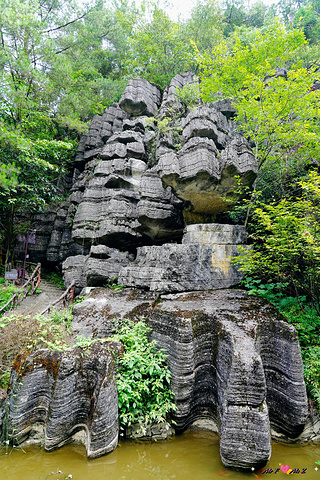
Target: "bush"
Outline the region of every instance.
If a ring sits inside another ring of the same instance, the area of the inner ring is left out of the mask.
[[[284,198],[278,203],[272,203],[268,205],[261,203],[255,207],[253,214],[253,222],[254,233],[251,237],[254,242],[251,249],[242,249],[241,255],[233,260],[240,265],[240,270],[255,279],[262,279],[265,284],[272,283],[285,285],[286,296],[295,296],[299,303],[301,296],[305,296],[320,315],[320,176],[315,172],[311,172],[305,181],[299,182],[301,193],[299,197]]]
[[[148,337],[150,329],[142,319],[136,323],[130,320],[122,320],[117,329],[117,334],[113,335],[112,340],[121,341],[125,349],[123,356],[118,360],[117,381],[119,400],[119,409],[120,431],[123,435],[127,426],[137,423],[143,428],[150,424],[165,422],[169,413],[175,410],[174,398],[170,386],[171,375],[166,364],[167,355],[161,350],[157,349],[155,341],[149,342]]]
[[[0,308],[2,308],[10,299],[18,289],[19,288],[11,284],[8,284],[4,281],[0,283]],[[9,309],[11,305],[10,305],[5,309],[7,310]]]

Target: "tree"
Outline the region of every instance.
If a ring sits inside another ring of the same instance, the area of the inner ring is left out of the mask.
[[[281,169],[283,164],[289,159],[302,159],[306,162],[319,157],[320,152],[318,139],[320,134],[319,115],[319,91],[313,91],[312,86],[317,76],[314,70],[292,63],[288,73],[282,68],[290,61],[301,46],[307,44],[303,33],[297,30],[286,31],[278,22],[269,27],[248,32],[246,36],[241,38],[236,32],[234,36],[231,50],[225,41],[217,48],[212,56],[200,56],[201,68],[201,86],[202,98],[206,101],[212,101],[221,96],[231,98],[237,110],[239,128],[255,145],[254,150],[260,167]]]
[[[181,25],[175,22],[171,21],[166,13],[155,6],[152,12],[151,21],[142,20],[134,32],[130,40],[131,49],[128,64],[128,74],[132,76],[142,76],[148,80],[157,84],[163,88],[168,85],[175,74],[184,72],[196,66],[194,51],[189,38],[187,38],[184,30]]]
[[[184,26],[186,38],[186,43],[191,40],[196,46],[201,53],[207,52],[211,53],[214,48],[223,40],[223,30],[225,26],[223,12],[219,4],[214,0],[208,0],[206,1],[198,1],[198,2],[191,12],[190,18],[186,21]]]
[[[253,247],[249,250],[243,250],[242,255],[237,258],[237,262],[247,275],[262,279],[265,283],[272,282],[283,286],[286,291],[298,299],[304,295],[320,315],[320,175],[313,171],[303,180],[298,183],[300,191],[298,195],[283,198],[280,202],[267,204],[260,202],[256,203],[253,213],[254,235]]]
[[[66,171],[73,156],[79,133],[83,132],[92,116],[120,97],[126,80],[120,60],[123,52],[123,44],[129,45],[126,37],[137,17],[137,11],[122,4],[118,10],[106,10],[99,0],[89,6],[78,6],[77,2],[66,0],[0,0],[0,39],[2,48],[0,55],[0,217],[0,242],[8,257],[12,253],[16,228],[19,228],[16,213],[29,217],[32,212],[42,210],[51,202],[59,197],[60,192],[56,180]]]
[[[311,3],[309,3],[305,6],[300,8],[297,13],[294,19],[293,25],[297,28],[301,28],[309,42],[313,44],[317,44],[320,39],[320,21],[319,14]]]

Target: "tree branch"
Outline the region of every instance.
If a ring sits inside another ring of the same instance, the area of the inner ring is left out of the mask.
[[[66,23],[55,28],[50,29],[43,32],[44,34],[59,30],[63,28],[80,20],[86,16],[91,10],[86,11],[84,14],[77,18]]]

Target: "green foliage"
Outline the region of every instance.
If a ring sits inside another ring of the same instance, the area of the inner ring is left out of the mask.
[[[300,196],[295,196],[287,199],[283,199],[278,203],[272,203],[268,205],[262,203],[257,205],[253,212],[254,233],[252,237],[254,242],[251,249],[242,249],[242,253],[235,261],[246,274],[254,278],[258,278],[275,283],[286,284],[287,292],[298,299],[303,294],[320,314],[320,176],[315,172],[311,172],[305,180],[298,182],[301,190]]]
[[[197,106],[200,102],[200,88],[198,83],[193,83],[195,84],[187,84],[182,88],[176,90],[176,96],[178,100],[182,103],[185,108],[189,108],[191,109]]]
[[[10,380],[10,373],[9,371],[5,371],[0,377],[0,388],[5,389],[7,388]]]
[[[277,22],[261,29],[249,30],[244,36],[244,29],[237,31],[232,37],[231,42],[224,41],[215,50],[211,56],[207,55],[200,56],[202,76],[201,91],[202,98],[206,101],[212,101],[220,96],[231,98],[238,112],[239,125],[242,133],[255,143],[255,153],[260,169],[268,159],[269,168],[280,170],[289,158],[299,159],[303,158],[305,163],[319,156],[319,143],[320,125],[318,119],[318,107],[319,91],[310,91],[316,76],[315,72],[292,62],[298,49],[306,43],[303,33],[297,30],[287,30]],[[291,65],[286,78],[276,75],[277,68],[284,66],[289,61]]]
[[[65,287],[62,276],[59,274],[55,272],[49,271],[47,271],[44,269],[43,268],[41,274],[43,278],[44,279],[55,285],[60,288],[65,288]]]
[[[142,319],[138,323],[128,320],[123,320],[118,324],[117,334],[113,335],[112,340],[121,341],[125,347],[125,352],[118,362],[117,383],[119,398],[119,415],[121,432],[125,432],[125,428],[135,423],[139,423],[142,427],[154,423],[166,422],[168,416],[175,408],[173,401],[173,394],[170,389],[170,380],[171,376],[165,361],[167,357],[163,351],[157,349],[155,341],[149,342],[148,337],[150,330]]]
[[[215,0],[206,0],[204,1],[198,1],[192,11],[189,19],[187,19],[184,27],[186,39],[186,43],[190,40],[197,48],[200,52],[210,52],[223,40],[223,30],[225,26],[223,19],[223,12],[219,3]]]
[[[128,74],[132,76],[141,76],[152,82],[154,82],[163,88],[168,85],[175,74],[183,72],[195,67],[195,57],[193,48],[182,27],[178,24],[170,20],[167,14],[156,6],[151,13],[151,21],[142,20],[140,24],[136,29],[130,40],[130,60],[128,57]]]
[[[19,288],[15,286],[4,281],[0,283],[0,308],[2,308],[11,298],[18,289]],[[10,307],[10,304],[7,308],[7,311]]]
[[[108,288],[112,289],[114,291],[118,291],[126,287],[123,285],[119,285],[116,280],[116,278],[112,278],[114,279],[110,279],[105,286]]]

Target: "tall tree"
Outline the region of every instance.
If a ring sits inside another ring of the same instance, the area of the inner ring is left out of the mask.
[[[303,33],[297,30],[287,30],[277,22],[266,29],[253,31],[245,37],[245,44],[236,32],[233,38],[233,43],[231,49],[224,41],[214,52],[212,56],[201,56],[202,78],[202,96],[205,101],[212,101],[220,95],[231,98],[238,111],[239,129],[254,142],[257,159],[261,168],[266,162],[273,163],[273,167],[279,168],[288,157],[298,159],[304,158],[306,162],[313,158],[318,158],[320,153],[318,138],[320,133],[319,118],[319,90],[313,90],[313,83],[317,77],[315,72],[297,64],[292,59],[300,47],[307,44]],[[283,68],[290,59],[291,66],[287,73]]]
[[[187,38],[185,30],[182,25],[171,20],[165,12],[156,6],[151,13],[151,20],[142,19],[136,28],[130,40],[131,51],[128,63],[128,71],[129,75],[142,76],[164,88],[170,81],[175,74],[183,72],[195,66],[195,58],[194,51],[189,38]]]

